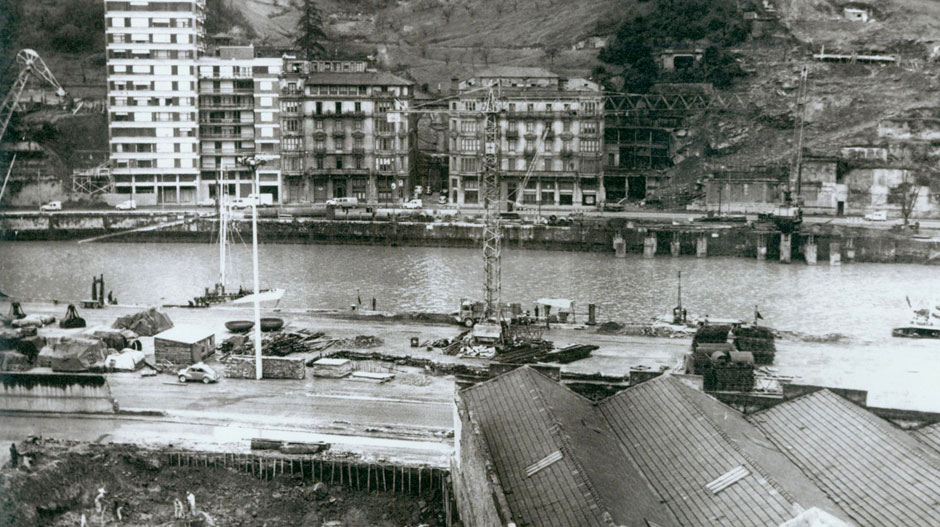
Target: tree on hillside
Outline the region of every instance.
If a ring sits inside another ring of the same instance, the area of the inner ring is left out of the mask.
[[[888,203],[896,204],[900,206],[903,225],[907,226],[923,186],[929,185],[929,176],[921,173],[911,176],[907,175],[901,183],[894,187],[890,187],[887,199]]]
[[[545,56],[549,58],[551,66],[554,66],[554,58],[559,54],[560,50],[559,46],[556,44],[547,44],[543,49]]]
[[[300,11],[296,29],[297,35],[293,43],[298,48],[304,51],[308,58],[323,54],[325,50],[323,44],[327,39],[326,35],[323,29],[322,15],[314,0],[303,0],[299,8]]]

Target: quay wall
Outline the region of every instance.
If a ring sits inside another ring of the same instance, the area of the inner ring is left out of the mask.
[[[759,246],[766,247],[767,260],[779,260],[780,233],[746,225],[671,224],[614,218],[592,217],[569,225],[556,226],[510,223],[503,226],[503,246],[509,248],[614,253],[614,239],[622,238],[627,253],[642,254],[647,238],[656,238],[652,257],[670,257],[673,242],[678,242],[678,255],[695,256],[699,245],[703,245],[707,256],[731,256],[757,258]],[[10,213],[0,214],[0,239],[25,241],[44,240],[79,240],[108,235],[108,242],[209,242],[217,228],[216,219],[169,212],[116,212],[63,214]],[[325,220],[306,218],[268,218],[259,218],[259,238],[269,243],[349,244],[402,246],[477,247],[481,243],[482,227],[481,223]],[[793,235],[791,259],[798,262],[804,258],[804,248],[811,240],[815,243],[819,263],[827,263],[831,244],[838,244],[843,262],[847,261],[849,248],[854,250],[854,261],[890,263],[940,263],[940,242],[914,238],[879,229],[818,224]],[[239,230],[249,231],[249,222],[242,219]],[[149,230],[125,232],[143,228]]]
[[[115,413],[115,403],[105,376],[98,375],[70,374],[1,373],[0,378],[2,385],[0,393],[0,411],[47,412],[90,413]]]

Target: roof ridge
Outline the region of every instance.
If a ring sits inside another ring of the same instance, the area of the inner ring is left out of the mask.
[[[551,407],[547,402],[541,386],[535,383],[535,396],[541,407],[545,409],[548,418],[552,424],[549,428],[549,432],[559,444],[559,448],[575,466],[578,472],[576,478],[582,482],[588,490],[594,506],[598,509],[600,517],[604,518],[606,512],[608,517],[610,509],[602,500],[580,461],[573,452],[563,426]],[[537,373],[533,368],[523,367]],[[558,389],[568,389],[558,385]],[[606,426],[606,418],[601,417]],[[593,405],[591,411],[597,411]]]
[[[681,386],[680,381],[676,380],[669,383],[671,387],[685,400],[689,403],[690,410],[700,416],[712,428],[738,453],[776,490],[791,504],[798,504],[797,500],[780,484],[753,458],[743,449],[738,444],[726,431],[719,426],[703,411],[694,402]],[[712,397],[704,393],[701,394],[707,397]],[[761,434],[765,433],[761,430]]]

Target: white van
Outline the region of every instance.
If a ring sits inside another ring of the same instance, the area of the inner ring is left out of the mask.
[[[357,197],[340,197],[338,198],[334,198],[326,201],[326,205],[335,207],[344,208],[349,208],[356,207],[359,203]]]

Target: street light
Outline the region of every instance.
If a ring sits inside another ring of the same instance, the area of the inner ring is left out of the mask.
[[[257,203],[260,197],[257,169],[269,159],[251,155],[236,158],[236,163],[251,169],[252,177],[253,198],[251,202],[252,214],[252,246],[254,309],[254,341],[256,376],[256,380],[262,380],[262,357],[260,317],[258,245],[257,230]]]

